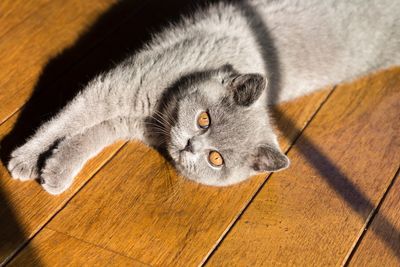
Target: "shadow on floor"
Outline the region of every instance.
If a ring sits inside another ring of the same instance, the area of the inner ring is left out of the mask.
[[[27,240],[27,236],[23,229],[22,225],[20,225],[17,217],[13,210],[13,205],[9,202],[7,197],[4,193],[0,186],[0,217],[1,223],[0,234],[0,255],[5,258],[0,260],[0,266],[9,261],[16,250]],[[25,252],[27,257],[34,259],[38,259],[35,252],[32,248],[28,247]],[[37,266],[41,266],[39,259]]]

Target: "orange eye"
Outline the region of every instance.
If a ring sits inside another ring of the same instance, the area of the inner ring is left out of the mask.
[[[216,151],[211,151],[209,154],[209,162],[214,166],[219,167],[223,165],[224,163],[224,161],[220,153]]]
[[[209,115],[206,111],[203,111],[199,116],[197,120],[197,123],[200,128],[204,129],[208,129],[210,124],[210,120]]]

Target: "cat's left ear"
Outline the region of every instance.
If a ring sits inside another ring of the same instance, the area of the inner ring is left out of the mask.
[[[278,147],[274,147],[269,145],[264,145],[264,144],[257,147],[255,152],[251,160],[251,166],[255,171],[259,172],[263,172],[265,171],[270,172],[274,172],[279,171],[285,169],[290,165],[290,161],[288,157],[284,154],[281,151]]]
[[[252,104],[260,97],[266,86],[266,78],[259,74],[241,74],[243,75],[238,75],[232,78],[228,86],[228,90],[230,90],[233,94],[233,98],[236,104],[243,106],[249,106]]]

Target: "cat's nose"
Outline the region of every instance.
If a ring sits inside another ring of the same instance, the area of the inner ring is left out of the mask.
[[[191,139],[188,139],[187,143],[184,149],[182,150],[193,153],[193,147]]]

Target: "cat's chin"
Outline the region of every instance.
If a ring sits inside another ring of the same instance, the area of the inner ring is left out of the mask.
[[[192,176],[185,175],[182,173],[185,178],[187,178],[187,179],[206,186],[217,187],[224,187],[233,186],[242,182],[248,180],[248,176],[244,177],[243,177],[240,179],[230,179],[210,178],[196,178]]]
[[[184,177],[189,180],[206,186],[219,187],[224,187],[233,186],[237,184],[241,183],[249,179],[252,175],[252,173],[244,173],[244,172],[233,174],[227,177],[205,177],[199,176],[199,174],[191,172],[184,166],[182,164],[176,163],[175,167],[180,174]]]
[[[173,164],[180,174],[186,177],[188,177],[187,167],[185,166],[185,162],[183,159],[182,155],[182,151],[179,150],[170,145],[167,146],[167,151]],[[192,180],[194,179],[189,179]]]

